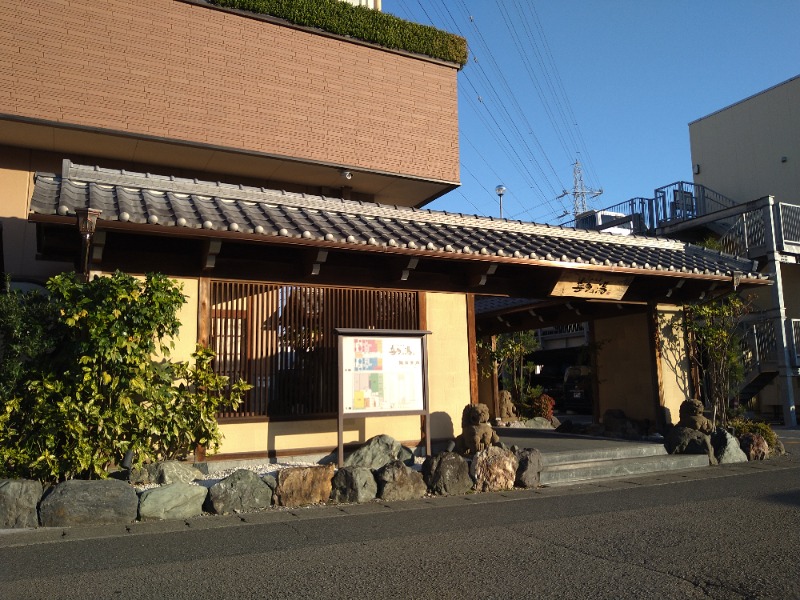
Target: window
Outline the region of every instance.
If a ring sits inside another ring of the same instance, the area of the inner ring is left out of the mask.
[[[251,417],[302,418],[333,415],[337,412],[338,398],[336,328],[419,329],[417,292],[332,288],[278,284],[211,281],[210,333],[209,345],[217,353],[215,371],[235,379],[242,378],[253,386],[237,411],[220,414],[222,419],[238,419]]]

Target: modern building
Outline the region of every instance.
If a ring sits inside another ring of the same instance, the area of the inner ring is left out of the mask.
[[[800,170],[795,166],[800,158],[800,80],[798,76],[689,124],[694,182],[679,182],[656,189],[652,198],[637,198],[612,206],[606,210],[625,214],[632,225],[634,233],[665,236],[692,241],[714,238],[726,253],[756,260],[759,272],[770,278],[775,284],[756,293],[746,292],[755,307],[743,327],[743,354],[746,374],[738,396],[743,401],[757,396],[757,408],[767,416],[781,419],[788,425],[797,425],[796,399],[800,393],[800,204]]]
[[[767,385],[757,392],[762,412],[782,411],[785,423],[797,424],[795,408],[800,392],[800,266],[800,140],[800,75],[693,122],[689,126],[695,187],[712,189],[732,201],[731,205],[748,207],[737,215],[723,216],[719,221],[725,231],[719,231],[727,249],[758,260],[761,272],[768,273],[776,283],[770,292],[761,294],[756,302],[758,311],[749,333],[760,348],[758,375]],[[719,211],[729,208],[720,204],[714,207]]]
[[[39,283],[59,271],[76,269],[91,277],[120,269],[137,275],[156,269],[181,282],[187,297],[176,358],[187,357],[198,341],[217,350],[217,371],[246,379],[254,386],[240,410],[219,416],[224,439],[221,452],[229,457],[333,452],[339,440],[339,385],[343,379],[338,340],[356,329],[366,341],[396,332],[425,332],[423,368],[381,372],[379,351],[366,343],[368,375],[350,402],[355,413],[342,425],[344,443],[358,443],[382,432],[408,444],[451,438],[459,432],[462,407],[484,397],[476,357],[476,337],[524,327],[591,321],[598,346],[596,411],[619,407],[632,417],[662,423],[677,420],[677,407],[689,394],[689,368],[680,350],[665,356],[656,340],[672,336],[659,326],[659,315],[674,314],[681,302],[741,286],[758,290],[769,284],[750,260],[736,259],[683,242],[583,231],[425,210],[420,207],[459,185],[456,78],[465,58],[462,39],[425,29],[451,54],[392,48],[266,15],[241,12],[198,0],[72,1],[54,16],[52,1],[7,2],[0,10],[0,90],[0,210],[4,273]],[[382,376],[406,382],[421,373],[427,400],[422,416],[365,410],[386,399]],[[475,315],[477,296],[526,299],[517,309]],[[373,19],[373,13],[343,4],[343,8]]]

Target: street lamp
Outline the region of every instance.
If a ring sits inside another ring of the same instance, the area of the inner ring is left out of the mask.
[[[506,191],[506,187],[502,184],[496,185],[495,191],[499,198],[499,203],[500,215],[499,215],[502,220],[503,216],[503,196]]]

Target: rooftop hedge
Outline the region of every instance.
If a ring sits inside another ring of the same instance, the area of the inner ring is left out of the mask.
[[[339,0],[207,0],[212,5],[278,17],[297,25],[317,28],[330,33],[350,37],[391,49],[407,51],[458,64],[462,68],[467,60],[467,47],[465,38],[431,27],[403,20],[388,14],[361,6],[355,6]]]

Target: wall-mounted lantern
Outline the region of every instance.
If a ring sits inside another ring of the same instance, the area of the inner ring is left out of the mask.
[[[79,272],[83,275],[84,281],[88,282],[89,278],[89,260],[91,249],[92,241],[96,228],[98,218],[101,213],[99,209],[85,208],[75,209],[77,220],[77,226],[81,236],[81,258],[79,268]]]

